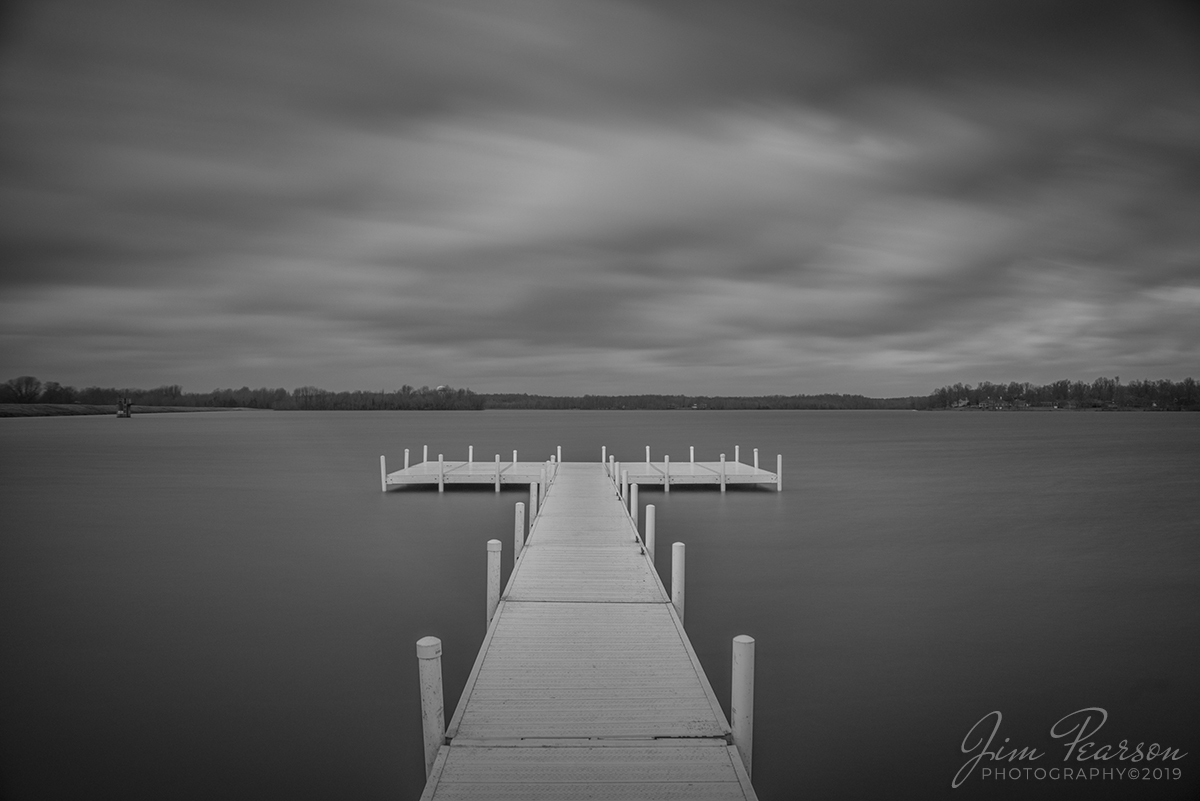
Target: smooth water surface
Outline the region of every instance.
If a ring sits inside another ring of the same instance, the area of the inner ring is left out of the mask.
[[[449,716],[484,636],[485,540],[503,540],[505,574],[511,566],[513,504],[528,497],[523,488],[379,491],[378,455],[399,468],[405,447],[463,460],[471,443],[478,458],[543,459],[561,444],[567,461],[598,460],[602,444],[623,461],[644,459],[644,446],[684,461],[692,444],[703,461],[758,447],[767,470],[784,455],[784,490],[643,489],[641,500],[658,506],[659,572],[669,580],[670,541],[688,543],[687,629],[717,694],[728,705],[730,638],[744,632],[757,638],[754,782],[761,798],[1195,798],[1200,784],[1200,689],[1200,414],[823,412],[224,412],[205,414],[0,420],[0,750],[6,799],[417,798],[424,783],[414,642],[426,633],[442,637]],[[967,730],[989,711],[1003,711],[1002,737],[1047,753],[1033,767],[1060,767],[1065,749],[1048,731],[1065,714],[1093,705],[1109,711],[1096,743],[1157,742],[1186,751],[1179,781],[983,781],[977,771],[958,790],[950,790]]]

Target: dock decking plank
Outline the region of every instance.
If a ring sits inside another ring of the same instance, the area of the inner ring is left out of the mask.
[[[603,464],[565,463],[556,466],[556,473],[501,599],[431,772],[423,799],[755,799],[755,794],[735,749],[729,743],[730,727],[664,589]]]

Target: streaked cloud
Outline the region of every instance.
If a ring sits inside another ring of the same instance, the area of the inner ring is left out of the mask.
[[[773,4],[565,2],[402,2],[205,4],[65,1],[19,7],[0,64],[0,248],[0,367],[67,383],[371,387],[449,383],[484,391],[599,392],[805,392],[922,393],[947,381],[1194,375],[1200,340],[1196,298],[1200,293],[1200,41],[1194,16],[1167,2],[1105,7],[1062,1],[1005,4],[818,2],[784,10]]]

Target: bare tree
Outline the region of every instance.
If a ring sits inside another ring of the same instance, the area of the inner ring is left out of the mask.
[[[38,400],[42,386],[42,382],[33,376],[22,376],[7,380],[6,385],[8,389],[7,393],[12,403],[32,403]]]

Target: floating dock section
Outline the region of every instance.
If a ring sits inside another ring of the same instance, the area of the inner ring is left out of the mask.
[[[431,636],[418,641],[428,778],[422,800],[479,799],[756,799],[750,779],[753,705],[753,639],[743,636],[734,640],[733,726],[726,718],[684,630],[684,544],[672,545],[672,585],[669,594],[655,568],[654,506],[647,506],[638,532],[637,484],[779,484],[778,475],[732,463],[561,462],[557,454],[546,462],[509,462],[497,472],[496,463],[424,461],[391,474],[381,465],[383,488],[414,483],[531,483],[529,528],[526,536],[524,503],[517,505],[513,544],[518,553],[507,586],[499,592],[500,540],[489,541],[488,630],[455,712],[445,726],[440,679],[441,642]]]

